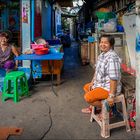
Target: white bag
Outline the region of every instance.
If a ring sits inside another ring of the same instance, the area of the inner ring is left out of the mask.
[[[116,32],[117,30],[116,25],[117,27],[116,19],[111,19],[106,23],[104,23],[103,28],[104,31],[107,32]]]

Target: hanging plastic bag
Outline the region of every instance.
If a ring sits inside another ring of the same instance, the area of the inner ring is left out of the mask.
[[[117,30],[117,24],[116,19],[111,19],[106,23],[104,23],[103,28],[104,31],[107,32],[116,32]]]

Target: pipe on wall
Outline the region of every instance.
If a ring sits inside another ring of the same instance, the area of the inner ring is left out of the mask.
[[[31,41],[34,42],[34,24],[35,16],[34,18],[35,14],[35,0],[31,0]]]

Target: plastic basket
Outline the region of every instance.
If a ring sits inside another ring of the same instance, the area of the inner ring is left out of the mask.
[[[108,20],[112,18],[116,18],[116,15],[112,12],[98,12],[100,11],[96,12],[96,16],[99,18],[97,19],[101,19]]]
[[[51,53],[60,53],[61,49],[62,46],[60,45],[56,45],[54,46],[50,46],[49,51]]]
[[[35,48],[37,49],[33,49],[35,50],[35,54],[40,55],[48,54],[49,50],[48,48]]]
[[[32,49],[43,48],[47,45],[45,44],[31,44],[31,47]]]

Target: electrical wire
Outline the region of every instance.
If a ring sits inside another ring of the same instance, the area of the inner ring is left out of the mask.
[[[51,73],[51,87],[53,92],[57,97],[58,95],[54,89],[53,82],[53,73]]]
[[[49,70],[51,74],[51,87],[54,94],[54,95],[58,96],[59,95],[55,92],[53,84],[53,78],[54,66],[54,61],[52,59],[52,63],[51,65],[49,60],[48,62]]]
[[[52,59],[51,63],[50,65],[50,60],[48,60],[48,65],[49,71],[51,75],[51,84],[50,84],[46,86],[51,86],[51,88],[55,96],[59,96],[58,95],[54,89],[54,88],[53,84],[54,86],[53,81],[54,76],[53,78],[54,67],[54,63]],[[36,82],[34,78],[33,81],[34,85],[37,81]],[[44,72],[44,74],[45,74],[45,73]]]
[[[41,140],[43,140],[50,130],[52,126],[53,122],[51,115],[51,108],[48,104],[49,108],[49,115],[50,121],[50,125],[46,132],[44,133],[40,139]]]

